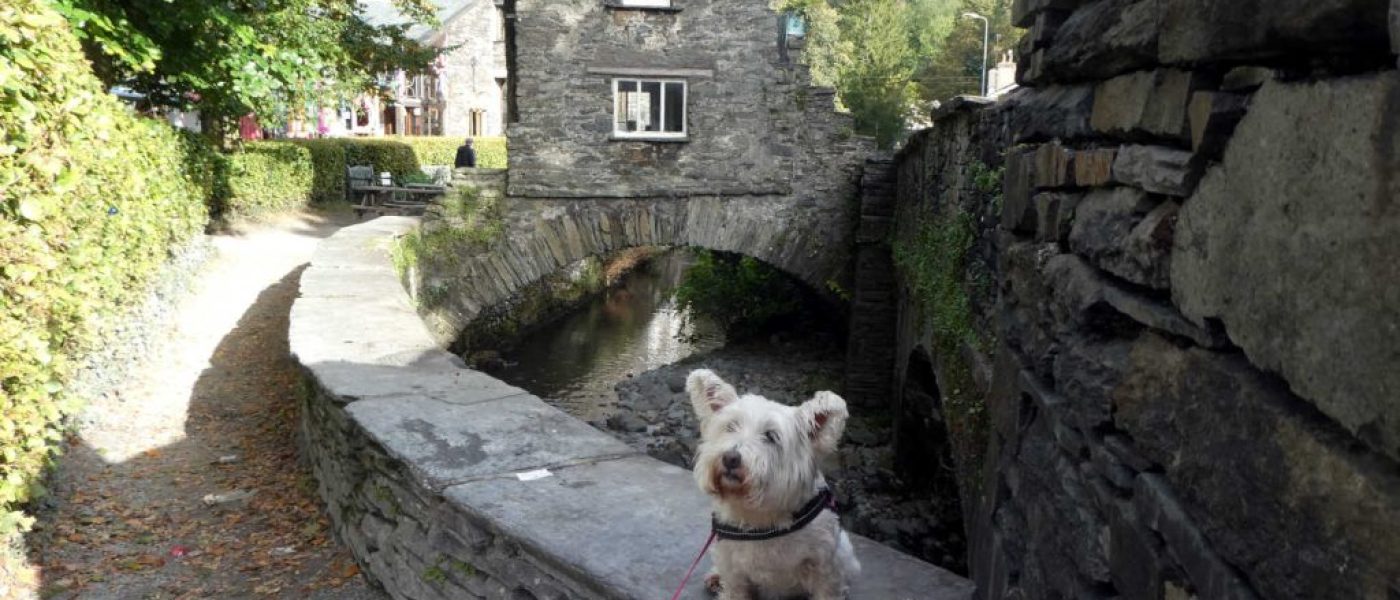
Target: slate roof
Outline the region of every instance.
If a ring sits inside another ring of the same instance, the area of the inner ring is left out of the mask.
[[[409,21],[398,10],[393,0],[360,0],[359,5],[361,14],[367,22],[374,25],[399,24]],[[473,2],[478,0],[433,0],[433,4],[437,7],[437,15],[440,22],[445,23],[456,15]],[[409,29],[408,34],[413,38],[424,42],[435,30],[423,25],[415,25]]]

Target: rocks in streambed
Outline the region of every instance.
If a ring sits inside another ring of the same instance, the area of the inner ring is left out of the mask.
[[[840,382],[835,374],[842,373],[843,354],[831,344],[771,341],[741,346],[731,346],[626,378],[615,386],[617,401],[607,416],[591,422],[654,458],[689,469],[699,440],[698,424],[685,391],[685,378],[693,368],[710,368],[734,385],[739,392],[757,394],[785,404],[798,404],[822,389],[840,392]],[[840,451],[823,468],[836,491],[843,521],[848,529],[954,571],[965,572],[962,533],[954,503],[945,506],[934,494],[911,491],[893,470],[892,422],[888,414],[867,414],[857,408],[849,421]]]

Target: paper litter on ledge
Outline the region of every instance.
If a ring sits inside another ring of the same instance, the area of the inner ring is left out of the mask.
[[[552,476],[552,473],[547,469],[538,469],[532,471],[516,473],[516,477],[521,481],[529,481],[546,478]]]

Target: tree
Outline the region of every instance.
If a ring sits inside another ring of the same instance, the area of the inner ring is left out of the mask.
[[[936,100],[943,101],[958,95],[978,95],[982,75],[984,34],[982,23],[978,20],[963,18],[963,14],[970,12],[985,16],[989,19],[990,43],[987,52],[988,68],[992,67],[1006,49],[1014,48],[1021,35],[1011,22],[1010,16],[1011,0],[956,0],[944,3],[949,9],[940,12],[938,18],[945,19],[942,39],[936,42],[936,47],[926,55],[916,75],[920,100],[926,105]]]
[[[1014,47],[1019,35],[1010,22],[1010,0],[780,0],[775,7],[800,13],[807,19],[808,34],[803,59],[811,68],[813,84],[837,87],[839,105],[846,107],[854,114],[858,132],[875,136],[882,146],[888,146],[901,139],[910,116],[926,115],[933,102],[958,95],[978,93],[982,66],[983,34],[980,22],[961,17],[971,11],[989,17],[992,38],[988,61],[995,61],[1005,49]]]
[[[375,75],[399,69],[417,72],[427,69],[438,52],[406,36],[408,25],[372,25],[359,16],[357,0],[55,0],[57,6],[73,25],[96,72],[105,84],[131,87],[155,106],[199,109],[207,132],[221,139],[230,130],[233,118],[249,113],[268,115],[297,111],[308,102],[341,98],[373,88]],[[396,4],[409,20],[434,23],[434,10],[428,0],[396,0]]]
[[[853,0],[841,7],[840,16],[841,35],[847,54],[838,71],[838,91],[842,101],[853,113],[857,130],[875,137],[880,147],[889,147],[901,137],[915,98],[912,80],[916,58],[907,27],[909,7],[905,0]]]

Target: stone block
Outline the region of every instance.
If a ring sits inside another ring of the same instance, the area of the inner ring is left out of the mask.
[[[1119,375],[1128,361],[1131,348],[1128,344],[1116,341],[1092,346],[1080,340],[1071,340],[1054,359],[1054,375],[1058,392],[1068,403],[1072,417],[1071,425],[1084,430],[1091,430],[1112,422],[1112,400]]]
[[[1022,87],[1042,87],[1046,81],[1045,72],[1046,57],[1047,51],[1043,49],[1039,50],[1032,50],[1033,40],[1025,39],[1017,46],[1020,51],[1015,78],[1018,85]]]
[[[1151,196],[1134,187],[1109,187],[1109,189],[1092,190],[1079,205],[1070,234],[1070,249],[1102,269],[1136,283],[1148,280],[1146,271],[1151,270],[1165,278],[1166,269],[1154,269],[1154,262],[1165,262],[1165,250],[1170,248],[1170,242],[1162,252],[1144,256],[1128,256],[1127,239],[1155,203]]]
[[[1009,120],[1008,124],[1013,140],[1020,143],[1049,140],[1057,138],[1069,139],[1088,136],[1091,131],[1089,124],[1092,111],[1094,90],[1093,85],[1057,86],[1037,89],[1027,93],[1018,94],[1005,101],[1008,106]]]
[[[1134,188],[1119,187],[1092,191],[1079,203],[1068,240],[1070,249],[1099,267],[1131,282],[1163,289],[1168,285],[1168,264],[1171,246],[1171,229],[1175,203],[1164,203],[1167,209],[1156,208],[1149,194]]]
[[[1223,76],[1220,86],[1220,91],[1232,93],[1245,93],[1254,91],[1267,82],[1275,79],[1275,73],[1273,69],[1267,67],[1251,66],[1240,66],[1231,69]]]
[[[1197,156],[1209,160],[1218,160],[1222,155],[1238,123],[1245,115],[1248,104],[1248,97],[1244,95],[1218,92],[1202,91],[1193,94],[1188,111],[1191,133],[1192,150]]]
[[[1038,193],[1033,197],[1034,211],[1037,221],[1035,240],[1039,242],[1048,242],[1059,243],[1067,240],[1074,220],[1075,208],[1084,195],[1076,193]]]
[[[551,477],[525,482],[513,478],[482,480],[445,489],[447,499],[515,541],[533,558],[572,571],[586,573],[606,597],[633,598],[661,597],[671,593],[686,571],[709,527],[710,502],[697,488],[689,472],[652,459],[639,457],[559,469]],[[875,598],[917,597],[944,600],[970,599],[973,587],[967,580],[854,535],[855,549],[865,568],[853,585],[852,596]],[[685,599],[708,598],[701,585],[692,584]]]
[[[291,353],[304,364],[343,362],[369,365],[380,364],[403,364],[417,360],[426,353],[438,350],[436,341],[429,333],[414,309],[408,303],[406,293],[400,288],[397,295],[374,299],[348,298],[299,298],[292,307],[288,336]],[[346,327],[346,315],[354,315],[355,327]]]
[[[1188,138],[1187,107],[1193,85],[1193,73],[1175,69],[1160,69],[1148,71],[1140,71],[1119,76],[1099,84],[1096,89],[1091,124],[1095,132],[1103,135],[1122,138],[1159,138],[1184,142]]]
[[[1031,199],[1035,181],[1036,150],[1030,149],[1009,152],[1006,161],[1005,170],[1003,174],[1003,196],[1001,222],[1002,229],[1013,232],[1026,233],[1034,232],[1036,227],[1036,219]]]
[[[330,268],[324,267],[306,269],[300,277],[300,297],[327,298],[344,297],[348,298],[359,297],[371,298],[391,294],[403,294],[403,286],[396,272],[391,268],[383,268],[393,264],[386,261],[383,266],[365,267]]]
[[[1074,182],[1072,167],[1073,153],[1058,142],[1053,142],[1039,145],[1035,150],[1034,165],[1032,169],[1034,186],[1041,189],[1067,187],[1072,186]]]
[[[1163,600],[1161,571],[1162,557],[1161,544],[1147,528],[1132,502],[1115,500],[1110,503],[1108,511],[1108,552],[1110,569],[1115,587],[1126,598],[1145,600]],[[1132,481],[1130,477],[1128,488],[1132,487]]]
[[[418,396],[361,399],[346,408],[352,419],[394,459],[403,462],[423,478],[423,484],[430,489],[440,489],[459,481],[490,476],[509,476],[514,472],[633,454],[631,448],[532,396],[513,396],[498,400],[468,404],[450,404]]]
[[[1017,56],[1029,55],[1031,51],[1046,48],[1051,44],[1056,33],[1068,17],[1069,13],[1057,10],[1046,10],[1035,15],[1033,22],[1024,36],[1022,51]]]
[[[1130,290],[1108,278],[1076,255],[1059,255],[1048,260],[1043,274],[1053,291],[1048,303],[1053,310],[1056,322],[1046,325],[1048,329],[1060,333],[1077,330],[1103,334],[1113,334],[1136,329],[1133,323],[1151,328],[1167,334],[1187,339],[1199,345],[1213,348],[1225,346],[1223,335],[1194,324],[1165,303]]]
[[[1125,145],[1119,149],[1113,165],[1113,176],[1115,181],[1154,193],[1182,197],[1190,195],[1201,176],[1202,161],[1195,160],[1192,152],[1159,146]]]
[[[1012,6],[1012,23],[1018,27],[1023,28],[1031,27],[1036,17],[1048,10],[1061,11],[1072,11],[1086,0],[1015,0]]]
[[[1043,51],[1044,55],[1035,72],[1026,72],[1025,83],[1038,86],[1045,83],[1099,80],[1155,65],[1157,56],[1157,38],[1158,0],[1103,0],[1078,9],[1060,27],[1052,44]]]
[[[1390,45],[1384,14],[1389,0],[1236,0],[1224,3],[1213,0],[1161,0],[1159,53],[1163,64],[1191,64],[1248,60],[1258,62],[1262,59],[1293,55],[1302,47],[1312,55],[1352,53],[1358,54],[1388,52]]]
[[[1057,350],[1054,329],[1059,318],[1052,314],[1052,293],[1043,274],[1047,261],[1061,252],[1057,244],[1014,241],[1010,233],[1003,233],[998,240],[998,268],[1003,286],[1001,293],[1001,316],[1007,344],[1037,375],[1050,377],[1052,359]]]
[[[1146,333],[1129,343],[1089,344],[1075,350],[1093,362],[1111,367],[1098,381],[1111,402],[1114,426],[1133,439],[1145,458],[1164,466],[1164,481],[1181,504],[1179,510],[1162,500],[1138,506],[1186,570],[1201,597],[1250,597],[1230,582],[1235,572],[1222,564],[1248,565],[1249,584],[1263,597],[1358,597],[1383,595],[1400,577],[1400,474],[1390,464],[1358,451],[1357,446],[1334,426],[1307,409],[1276,379],[1253,368],[1242,356],[1181,347],[1155,335]],[[1137,489],[1136,496],[1148,497],[1147,490]],[[1224,562],[1208,558],[1217,552]]]
[[[366,398],[412,394],[443,402],[466,404],[526,394],[524,390],[509,385],[486,374],[453,364],[447,358],[461,360],[443,351],[435,351],[424,361],[414,365],[399,366],[362,364],[343,361],[316,363],[306,367],[322,389],[340,403],[347,403]]]
[[[1198,323],[1219,318],[1231,338],[1261,369],[1280,374],[1294,391],[1373,450],[1400,460],[1400,351],[1396,338],[1400,325],[1400,225],[1400,177],[1400,127],[1394,98],[1400,97],[1400,75],[1392,73],[1300,84],[1268,83],[1256,93],[1219,166],[1213,169],[1180,213],[1171,267],[1173,298],[1184,314]]]
[[[1389,27],[1392,53],[1396,54],[1400,54],[1400,0],[1391,0],[1389,11]]]
[[[1258,596],[1228,565],[1224,563],[1174,497],[1168,483],[1159,475],[1150,473],[1138,476],[1134,497],[1134,506],[1142,521],[1159,534],[1201,597],[1243,600],[1253,600]]]
[[[1112,167],[1117,155],[1117,147],[1113,148],[1096,148],[1076,151],[1073,164],[1075,184],[1079,187],[1096,187],[1106,185],[1112,182]]]

